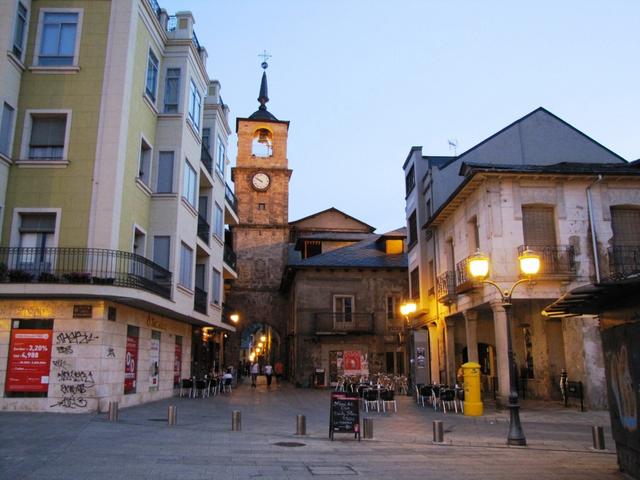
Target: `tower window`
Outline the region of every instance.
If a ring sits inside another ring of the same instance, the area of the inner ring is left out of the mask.
[[[272,135],[270,131],[266,129],[259,129],[254,133],[254,137],[252,145],[252,155],[259,157],[268,157],[272,156],[273,152],[272,147]]]
[[[264,203],[258,203],[258,210],[266,210],[266,204]]]

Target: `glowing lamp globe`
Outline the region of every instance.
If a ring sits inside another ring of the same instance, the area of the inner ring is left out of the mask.
[[[485,255],[480,252],[478,252],[470,257],[468,266],[470,274],[472,278],[477,280],[481,280],[485,279],[488,275],[489,271],[489,258]]]
[[[534,252],[530,250],[526,250],[517,258],[519,259],[520,269],[523,274],[528,276],[537,274],[539,272],[541,264],[540,256]]]
[[[239,320],[239,315],[237,314],[233,314],[229,317],[232,322],[237,323]]]
[[[416,303],[411,302],[410,303],[406,303],[400,306],[400,311],[403,316],[406,316],[410,314],[415,312],[417,309]]]
[[[260,339],[262,342],[266,342],[267,338],[265,335],[262,335]]]

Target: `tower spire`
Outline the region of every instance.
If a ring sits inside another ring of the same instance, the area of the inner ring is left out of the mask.
[[[263,61],[263,67],[265,70],[263,73],[258,100],[260,104],[259,110],[267,110],[266,104],[269,100],[268,95],[268,87],[267,82],[266,69],[267,63]]]
[[[258,55],[263,59],[261,66],[263,70],[258,100],[260,105],[257,111],[248,118],[253,119],[270,120],[277,121],[276,117],[271,114],[267,109],[266,105],[269,101],[268,92],[268,88],[266,72],[268,65],[267,60],[272,57],[264,49],[263,53]]]

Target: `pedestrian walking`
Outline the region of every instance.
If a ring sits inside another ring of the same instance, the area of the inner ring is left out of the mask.
[[[275,369],[274,367],[277,383],[279,384],[283,376],[284,372],[284,365],[282,361],[278,360],[275,365]]]
[[[252,388],[256,388],[257,377],[260,371],[260,367],[258,362],[256,360],[251,366],[251,371],[250,369],[251,375],[251,384]]]
[[[272,382],[273,371],[273,367],[268,362],[267,364],[264,368],[264,372],[267,380],[267,387],[270,387]]]

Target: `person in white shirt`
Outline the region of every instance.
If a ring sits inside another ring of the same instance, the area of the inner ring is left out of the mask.
[[[251,365],[251,371],[250,369],[251,375],[251,379],[252,385],[251,383],[252,388],[256,388],[257,375],[259,374],[260,368],[260,367],[257,361]]]
[[[273,367],[268,363],[264,368],[264,373],[266,377],[267,381],[267,387],[270,387],[272,382],[273,371]]]

